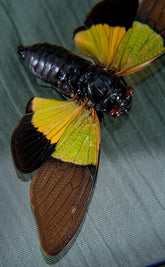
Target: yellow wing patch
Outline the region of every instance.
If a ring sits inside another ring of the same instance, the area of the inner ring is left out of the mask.
[[[96,112],[93,110],[84,110],[84,112],[79,115],[76,120],[71,123],[65,131],[59,141],[56,147],[56,151],[51,156],[63,161],[81,165],[87,165],[91,164],[93,165],[97,165],[98,161],[100,145],[101,140],[100,131],[100,126],[98,118]]]
[[[69,125],[76,119],[79,114],[81,114],[84,108],[83,106],[78,104],[74,101],[59,101],[52,99],[34,98],[32,102],[32,110],[34,114],[32,118],[32,123],[35,128],[40,132],[43,133],[46,138],[51,141],[51,144],[56,144],[68,126]]]
[[[75,34],[74,39],[75,44],[78,49],[85,55],[92,58],[95,62],[97,64],[98,64],[107,69],[110,69],[113,59],[113,58],[116,53],[119,44],[125,33],[126,32],[125,27],[112,27],[106,24],[99,24],[97,25],[93,25],[88,29],[84,31],[81,31]]]

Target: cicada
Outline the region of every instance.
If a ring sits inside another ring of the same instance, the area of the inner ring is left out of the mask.
[[[17,169],[23,173],[29,173],[37,170],[31,182],[30,191],[31,204],[36,218],[42,250],[49,257],[56,255],[66,247],[75,235],[83,220],[96,180],[98,170],[101,140],[99,120],[103,120],[104,113],[108,113],[113,118],[127,114],[131,108],[133,89],[124,82],[123,76],[136,72],[147,66],[165,53],[164,39],[165,35],[165,0],[144,0],[138,7],[138,0],[105,0],[97,3],[87,15],[83,24],[74,31],[73,37],[76,46],[85,57],[81,57],[62,47],[46,43],[41,43],[25,47],[19,45],[18,52],[25,60],[32,73],[43,81],[55,87],[65,100],[46,99],[34,97],[27,103],[25,115],[18,121],[11,138],[11,146],[13,158]]]

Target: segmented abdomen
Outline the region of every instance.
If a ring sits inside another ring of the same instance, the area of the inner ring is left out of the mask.
[[[42,80],[48,83],[61,89],[62,93],[69,96],[73,93],[75,93],[75,89],[78,88],[79,81],[83,74],[87,72],[87,70],[91,68],[91,63],[73,54],[65,48],[59,46],[53,45],[46,43],[39,43],[41,44],[36,44],[32,46],[27,47],[19,46],[18,49],[18,53],[24,58],[26,62],[33,74],[34,74]]]

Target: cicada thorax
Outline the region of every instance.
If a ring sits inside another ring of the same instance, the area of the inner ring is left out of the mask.
[[[25,60],[32,73],[34,74],[42,80],[60,89],[60,92],[64,95],[75,98],[82,102],[86,101],[88,108],[92,107],[96,110],[100,117],[102,117],[104,112],[113,113],[114,108],[118,110],[117,116],[122,115],[128,112],[131,106],[131,101],[132,97],[128,94],[126,84],[123,83],[122,79],[118,77],[112,72],[108,72],[99,66],[94,65],[89,61],[75,55],[68,50],[62,47],[46,43],[36,44],[32,46],[26,47],[19,46],[18,52]]]

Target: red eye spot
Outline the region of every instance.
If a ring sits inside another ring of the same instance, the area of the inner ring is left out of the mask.
[[[134,91],[132,87],[127,87],[126,90],[126,96],[128,96],[133,97]]]
[[[121,109],[119,107],[115,107],[111,109],[109,113],[110,113],[110,116],[114,118],[119,116],[121,112]]]

